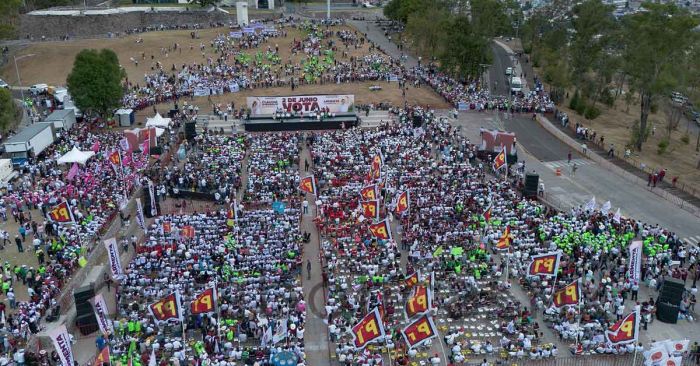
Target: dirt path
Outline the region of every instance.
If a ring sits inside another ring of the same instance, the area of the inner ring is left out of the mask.
[[[302,278],[304,297],[307,303],[304,338],[306,358],[306,363],[310,365],[330,365],[330,361],[328,327],[324,319],[325,304],[320,259],[320,237],[313,220],[316,214],[315,196],[307,194],[306,198],[309,203],[308,214],[303,214],[300,226],[301,231],[311,233],[311,239],[305,246],[303,252],[303,265]],[[304,145],[300,153],[299,166],[299,174],[302,178],[310,173],[304,171],[304,161],[308,159],[311,165],[312,161],[309,149]],[[306,269],[307,262],[311,262],[311,270],[310,275]]]

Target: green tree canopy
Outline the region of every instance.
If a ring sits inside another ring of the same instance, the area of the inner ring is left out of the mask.
[[[640,117],[640,130],[644,131],[647,127],[647,120],[655,97],[669,92],[678,82],[681,73],[686,72],[677,66],[683,63],[684,57],[691,52],[691,47],[697,47],[698,34],[692,31],[698,24],[698,19],[672,4],[660,4],[644,3],[645,11],[623,18],[624,70],[629,77],[631,85],[639,91],[641,104]],[[636,139],[636,146],[638,150],[642,149],[643,139]]]
[[[16,26],[18,22],[19,10],[22,4],[22,0],[0,0],[0,39],[7,39],[14,38],[16,34]]]
[[[0,89],[0,130],[6,130],[14,126],[16,121],[18,117],[18,109],[9,90],[7,89]]]
[[[119,64],[117,56],[112,50],[104,49],[99,51],[92,49],[84,49],[76,56],[72,71],[68,76],[67,83],[68,90],[76,106],[87,113],[94,112],[105,118],[109,116],[113,110],[121,105],[123,90],[121,83],[124,73]]]

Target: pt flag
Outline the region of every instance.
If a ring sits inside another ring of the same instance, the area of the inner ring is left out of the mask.
[[[375,200],[371,201],[365,201],[361,202],[362,213],[366,218],[370,218],[374,220],[378,220],[379,218],[379,200]]]
[[[391,233],[390,226],[387,218],[383,220],[369,225],[369,229],[374,237],[378,239],[389,240],[392,238]]]
[[[432,319],[429,315],[425,314],[418,318],[402,330],[402,334],[406,343],[409,347],[411,349],[420,345],[432,338],[437,337],[437,329]]]
[[[555,292],[553,298],[554,306],[558,308],[569,305],[578,305],[580,301],[581,297],[581,288],[578,279],[562,289]]]
[[[634,311],[612,325],[609,329],[605,331],[605,336],[608,342],[613,345],[632,343],[637,341],[639,333],[640,313],[640,310],[638,306]]]
[[[423,314],[428,312],[431,308],[432,304],[431,294],[430,289],[423,285],[419,285],[414,288],[412,294],[408,298],[405,307],[405,313],[407,318],[410,319],[419,314]]]
[[[376,307],[359,321],[356,325],[352,327],[353,342],[355,349],[364,349],[368,344],[382,340],[385,336],[385,332],[382,319],[378,308]]]
[[[97,294],[93,299],[94,310],[98,325],[103,334],[108,335],[113,333],[113,325],[112,321],[108,318],[108,309],[106,303],[102,294]]]
[[[376,200],[378,196],[377,189],[377,185],[370,185],[362,188],[360,192],[360,196],[361,196],[363,200],[368,201],[372,200]]]
[[[309,194],[317,195],[316,186],[316,180],[314,176],[310,176],[303,178],[300,180],[299,189],[304,192],[311,193]]]
[[[555,253],[547,253],[539,255],[535,255],[531,257],[531,262],[528,268],[528,276],[556,276],[558,270],[561,252],[557,252]]]
[[[409,195],[409,191],[407,190],[402,192],[397,196],[397,197],[394,210],[399,215],[409,210],[410,204]]]
[[[216,292],[214,288],[209,288],[205,290],[191,302],[190,306],[191,314],[194,315],[206,313],[214,312],[216,307]]]
[[[93,361],[92,366],[103,366],[105,362],[106,363],[111,364],[110,360],[110,356],[109,347],[104,347],[101,352],[98,353],[96,357],[94,363]]]
[[[411,274],[405,277],[404,280],[404,284],[409,290],[419,282],[419,272],[416,271]]]
[[[633,241],[629,248],[629,257],[628,278],[630,283],[634,284],[639,285],[641,278],[642,247],[642,241]]]
[[[60,223],[70,223],[74,222],[73,215],[69,204],[65,201],[53,207],[52,207],[48,213],[49,218],[55,222]]]
[[[181,233],[183,237],[191,239],[194,238],[195,234],[195,229],[193,226],[189,225],[182,227],[181,232]]]
[[[503,235],[499,239],[496,245],[496,249],[499,250],[505,250],[509,248],[510,246],[510,227],[506,225],[506,229],[504,231]]]
[[[111,238],[103,241],[106,248],[108,256],[111,271],[114,278],[118,278],[123,274],[122,269],[117,243],[115,238]]]
[[[56,328],[48,332],[48,334],[52,341],[55,347],[59,357],[62,366],[74,366],[75,361],[73,355],[72,348],[70,340],[70,336],[65,325],[61,325]]]
[[[177,320],[182,321],[183,315],[181,307],[181,303],[179,293],[174,292],[155,303],[148,305],[148,309],[157,322],[163,322],[171,320]]]
[[[502,150],[495,157],[493,163],[493,167],[494,171],[497,171],[507,165],[507,161],[506,150],[505,146],[502,146]]]

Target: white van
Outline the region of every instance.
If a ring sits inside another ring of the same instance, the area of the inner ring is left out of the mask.
[[[518,93],[522,91],[522,87],[523,87],[521,78],[515,76],[511,78],[511,84],[510,82],[511,89],[511,93]]]

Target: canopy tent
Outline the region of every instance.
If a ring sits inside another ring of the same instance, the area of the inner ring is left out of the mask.
[[[146,127],[157,127],[166,128],[170,126],[171,122],[171,118],[166,118],[162,117],[158,112],[154,117],[150,118],[147,118]]]
[[[65,164],[78,163],[84,166],[90,158],[96,154],[92,151],[80,151],[77,147],[73,147],[73,149],[65,154],[59,158],[57,162],[60,164]]]

